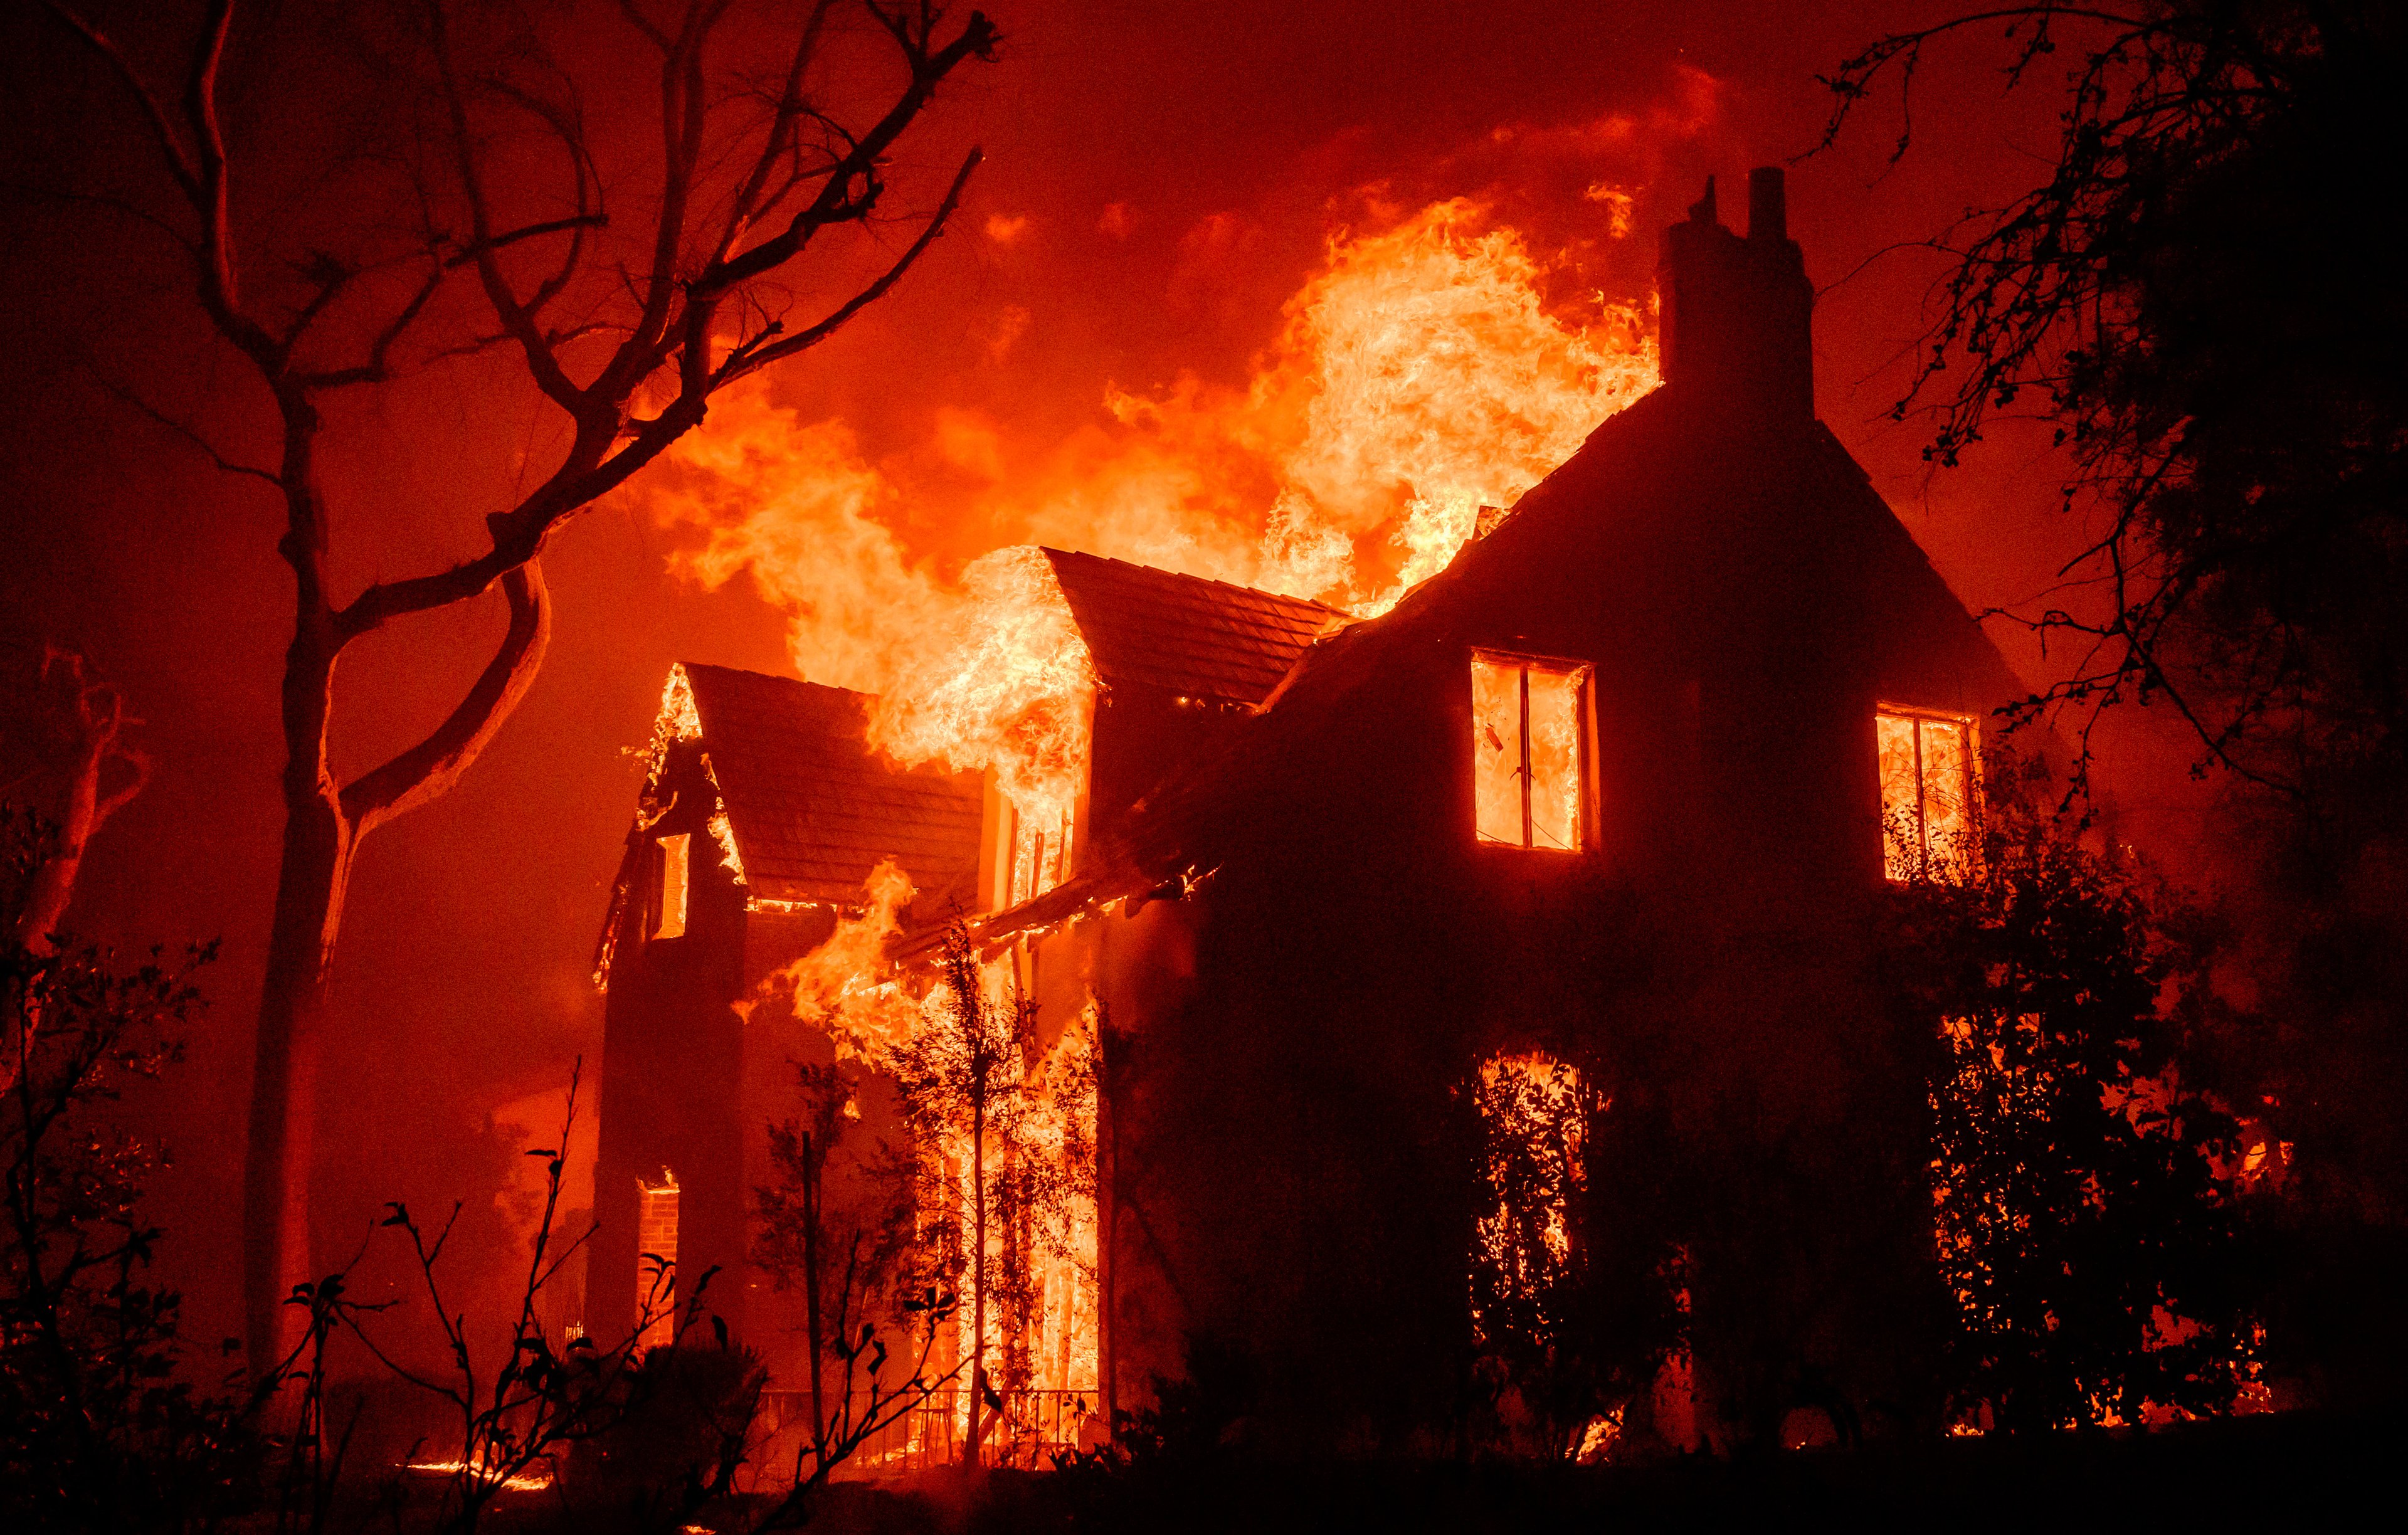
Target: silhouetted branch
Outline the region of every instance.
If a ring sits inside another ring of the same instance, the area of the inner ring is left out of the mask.
[[[944,198],[910,247],[882,274],[823,320],[795,335],[764,346],[778,330],[774,325],[752,342],[735,349],[713,376],[713,389],[820,343],[892,288],[944,230],[970,178],[982,160],[982,151],[972,150],[958,171]]]
[[[500,581],[509,607],[509,624],[493,657],[459,706],[428,737],[349,785],[342,791],[342,809],[361,834],[446,792],[476,757],[532,683],[549,639],[550,600],[537,563],[531,560],[506,572]]]
[[[205,455],[220,472],[255,478],[280,491],[282,482],[275,472],[260,466],[229,460],[194,427],[157,409],[136,392],[112,380],[93,366],[90,374],[108,394],[155,423],[176,434]]]

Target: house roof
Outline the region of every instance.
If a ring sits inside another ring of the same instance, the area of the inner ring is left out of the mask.
[[[1027,902],[987,919],[982,935],[991,940],[1052,926],[1084,909],[1204,875],[1246,848],[1265,818],[1254,812],[1266,798],[1291,793],[1323,768],[1321,757],[1350,701],[1404,650],[1445,630],[1454,610],[1512,586],[1515,570],[1560,547],[1576,529],[1614,524],[1645,500],[1632,489],[1659,483],[1680,459],[1697,456],[1693,423],[1674,390],[1660,389],[1602,423],[1582,448],[1439,573],[1413,589],[1389,612],[1328,634],[1304,649],[1290,670],[1221,744],[1136,805],[1119,827],[1090,849],[1079,876]],[[1921,610],[1931,622],[1965,624],[1986,663],[1985,690],[2005,698],[2022,688],[1842,444],[1818,422],[1809,422],[1789,438],[1789,461],[1813,495],[1833,533],[1843,527],[1862,537],[1853,547],[1881,553],[1901,581],[1890,600]]]
[[[1090,554],[1046,549],[1046,554],[1105,686],[1144,686],[1187,696],[1254,705],[1266,698],[1317,638],[1350,621],[1352,615],[1324,604],[1142,567]]]
[[[979,779],[929,768],[899,768],[866,744],[868,695],[730,667],[684,663],[701,728],[701,742],[721,792],[752,898],[858,904],[866,879],[882,860],[894,858],[922,893],[968,892],[974,887],[979,857],[983,793]]]

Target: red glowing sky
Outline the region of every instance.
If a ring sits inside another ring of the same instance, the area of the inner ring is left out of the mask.
[[[893,298],[780,378],[779,396],[805,421],[838,420],[898,493],[892,518],[909,549],[942,567],[1025,535],[996,512],[988,474],[1037,473],[1100,419],[1107,387],[1159,392],[1182,373],[1233,386],[1279,332],[1282,305],[1322,262],[1332,230],[1448,196],[1480,197],[1543,253],[1582,250],[1577,282],[1616,300],[1644,297],[1658,228],[1696,197],[1706,175],[1789,161],[1816,143],[1829,101],[1813,78],[1878,34],[1939,13],[1922,4],[1301,5],[1253,0],[997,4],[1004,56],[941,102],[897,181],[909,190],[976,142],[988,156],[955,227]],[[279,824],[274,692],[290,585],[272,551],[274,509],[94,386],[85,341],[115,367],[140,369],[175,276],[128,228],[20,204],[0,248],[18,303],[5,322],[6,639],[72,644],[127,692],[160,774],[93,850],[77,924],[122,941],[223,935],[212,1013],[159,1117],[179,1148],[167,1214],[231,1205]],[[535,693],[457,792],[378,834],[359,865],[336,977],[338,1034],[327,1055],[321,1214],[346,1232],[389,1198],[479,1197],[466,1151],[494,1106],[558,1085],[576,1055],[599,1055],[599,1004],[584,977],[636,786],[631,761],[674,658],[784,670],[784,618],[740,581],[710,594],[670,577],[669,555],[694,539],[629,497],[589,512],[547,556],[556,638]],[[2007,433],[1965,468],[1926,485],[1914,423],[1886,420],[1935,265],[1903,246],[2025,185],[2051,140],[2050,102],[2001,100],[1996,60],[1974,50],[1925,73],[1915,152],[1889,168],[1895,104],[1880,104],[1837,150],[1791,165],[1791,225],[1818,284],[1818,405],[1970,606],[2016,602],[2038,591],[2078,536],[2055,511],[2044,432]],[[407,485],[439,514],[394,535],[359,573],[423,568],[472,534],[480,496],[500,494],[527,402],[451,399],[363,435],[380,445],[352,472]],[[361,763],[446,709],[501,623],[480,608],[380,638],[345,668],[346,756]],[[26,76],[64,55],[29,22],[10,22],[11,97],[91,115],[114,109],[95,83]],[[230,1322],[231,1231],[191,1220],[179,1257],[204,1338]],[[125,138],[52,119],[12,154],[89,153],[97,171],[126,175]],[[174,390],[238,426],[243,401],[165,329]],[[973,475],[939,441],[944,419],[985,423],[1001,457]],[[1584,189],[1607,178],[1635,194],[1630,237],[1612,242]],[[448,423],[458,443],[384,461],[411,432]],[[2002,631],[2011,658],[2036,676],[2045,662]]]

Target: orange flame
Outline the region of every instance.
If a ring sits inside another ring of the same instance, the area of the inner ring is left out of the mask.
[[[1049,449],[1020,451],[974,410],[939,411],[930,451],[987,483],[984,510],[1025,538],[1380,613],[1449,561],[1470,536],[1482,504],[1508,505],[1657,380],[1656,348],[1641,308],[1591,294],[1568,307],[1546,298],[1550,265],[1479,202],[1435,202],[1381,230],[1333,234],[1325,263],[1284,305],[1282,329],[1240,389],[1184,377],[1157,394],[1108,390],[1103,419]],[[710,530],[676,567],[711,587],[744,572],[790,615],[793,658],[807,677],[880,695],[869,739],[898,761],[991,771],[1025,818],[1065,825],[1082,777],[1095,673],[1065,603],[1034,549],[997,549],[946,581],[905,542],[894,486],[838,423],[805,423],[754,383],[716,400],[707,425],[672,450],[668,474],[649,492],[657,516]]]
[[[838,1056],[881,1065],[908,1040],[922,1012],[922,1005],[908,997],[893,978],[885,948],[900,928],[898,912],[914,895],[911,880],[893,859],[882,861],[865,882],[863,909],[839,916],[830,936],[816,948],[781,970],[765,984],[765,989],[791,989],[794,1016],[821,1023],[836,1044]]]
[[[1061,823],[1074,808],[1086,760],[1095,675],[1091,659],[1048,561],[1036,549],[1015,546],[974,561],[962,574],[967,602],[953,609],[944,633],[901,651],[870,721],[871,740],[901,762],[942,761],[957,770],[990,769],[1025,818],[1049,825]]]
[[[1287,480],[1339,526],[1383,528],[1405,555],[1390,585],[1361,596],[1361,611],[1385,611],[1404,591],[1445,567],[1470,536],[1481,504],[1508,505],[1576,450],[1599,422],[1639,398],[1658,381],[1655,351],[1633,307],[1606,307],[1596,325],[1572,329],[1548,312],[1540,294],[1543,272],[1516,231],[1503,228],[1475,234],[1487,210],[1460,199],[1433,205],[1385,235],[1332,245],[1329,267],[1291,302],[1283,351],[1313,361],[1318,388],[1308,409],[1306,436],[1286,457]]]

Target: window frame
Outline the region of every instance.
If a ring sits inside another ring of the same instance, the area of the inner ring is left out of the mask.
[[[1596,828],[1599,811],[1596,768],[1594,662],[1473,645],[1462,673],[1469,688],[1474,667],[1483,664],[1517,670],[1520,710],[1518,742],[1522,809],[1522,841],[1516,842],[1484,836],[1479,825],[1478,710],[1476,697],[1469,697],[1471,730],[1465,733],[1472,740],[1472,817],[1475,846],[1578,856],[1599,845]],[[1576,746],[1573,841],[1570,847],[1556,847],[1537,843],[1530,769],[1530,673],[1534,670],[1572,679]]]
[[[1973,835],[1967,857],[1978,858],[1981,817],[1980,724],[1978,716],[1944,709],[1876,700],[1873,710],[1876,798],[1879,802],[1885,880],[1897,885],[1931,877],[1932,854],[1926,808],[1929,796],[1924,765],[1924,726],[1927,723],[1953,724],[1963,730],[1965,739],[1962,791],[1968,825]],[[1915,871],[1909,875],[1892,874],[1887,868],[1888,808],[1880,768],[1880,722],[1885,718],[1912,721],[1914,753]]]

